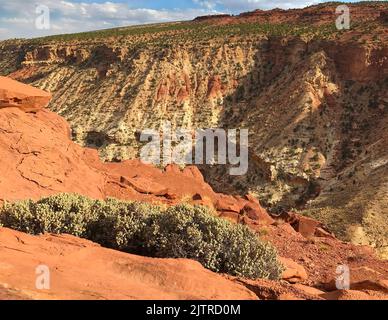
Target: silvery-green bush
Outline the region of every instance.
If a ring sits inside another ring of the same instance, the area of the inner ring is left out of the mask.
[[[60,194],[35,201],[27,200],[14,203],[6,203],[0,210],[0,225],[17,230],[33,234],[50,233],[64,233],[88,239],[107,247],[141,255],[164,258],[187,258],[196,260],[210,270],[253,279],[259,278],[278,279],[282,271],[282,265],[278,262],[276,250],[269,244],[261,241],[249,228],[216,217],[205,207],[184,204],[165,208],[145,203],[121,201],[116,199],[94,200],[75,194]]]

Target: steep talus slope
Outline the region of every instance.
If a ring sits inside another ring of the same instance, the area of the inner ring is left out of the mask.
[[[175,127],[198,128],[205,127],[250,128],[250,170],[248,175],[237,177],[225,176],[226,167],[200,167],[206,179],[216,191],[243,195],[250,191],[276,213],[296,209],[322,220],[342,239],[375,246],[385,256],[387,248],[387,153],[387,62],[386,3],[349,4],[351,12],[351,30],[335,30],[335,5],[319,5],[300,10],[257,11],[234,17],[203,17],[190,22],[123,28],[98,32],[30,40],[8,41],[0,44],[0,72],[53,93],[53,99],[50,108],[70,121],[73,139],[80,144],[98,149],[101,157],[107,160],[135,159],[141,145],[136,138],[138,132],[145,128],[159,128],[165,119]]]

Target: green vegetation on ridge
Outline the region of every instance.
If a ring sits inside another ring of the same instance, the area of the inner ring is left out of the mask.
[[[205,23],[183,22],[174,23],[158,24],[108,29],[80,33],[56,35],[29,40],[29,42],[40,43],[47,43],[59,41],[90,41],[109,38],[124,38],[133,40],[135,42],[162,42],[166,43],[179,41],[210,40],[214,39],[237,36],[257,35],[268,36],[300,36],[304,35],[314,38],[327,38],[340,32],[336,28],[334,23],[326,24],[319,26],[314,26],[306,24],[296,24],[280,23],[276,24],[266,23],[262,24],[250,22],[236,24],[214,25]]]

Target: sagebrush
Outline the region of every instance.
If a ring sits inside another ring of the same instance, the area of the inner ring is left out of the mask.
[[[50,233],[65,233],[91,240],[109,248],[117,249],[127,252],[154,257],[169,258],[185,258],[194,259],[210,270],[254,279],[259,278],[278,279],[282,271],[282,265],[278,262],[276,251],[270,244],[260,241],[256,234],[246,227],[216,217],[205,207],[184,204],[166,208],[154,205],[136,202],[127,202],[114,199],[100,200],[92,200],[76,194],[62,194],[35,201],[29,200],[13,203],[6,203],[0,210],[0,224],[6,227],[33,234]]]

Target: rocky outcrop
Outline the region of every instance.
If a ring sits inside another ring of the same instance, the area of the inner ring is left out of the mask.
[[[302,266],[295,262],[287,258],[280,257],[279,259],[285,268],[282,275],[282,279],[287,281],[291,283],[295,283],[307,281],[308,277],[307,273],[303,266]]]
[[[26,112],[35,112],[40,110],[47,106],[51,99],[51,94],[42,90],[29,86],[5,77],[0,77],[0,108],[16,107]]]
[[[103,188],[105,181],[104,175],[92,168],[88,163],[88,159],[98,159],[97,153],[90,150],[85,150],[70,141],[70,129],[65,120],[46,110],[41,110],[34,114],[27,113],[17,108],[1,108],[0,113],[0,161],[3,172],[0,179],[0,198],[4,200],[14,200],[30,198],[39,198],[43,196],[61,192],[74,192],[84,194],[93,198],[100,198],[104,196]]]

